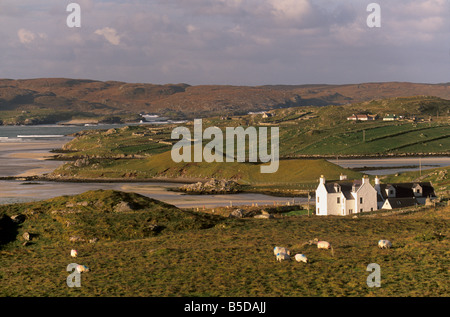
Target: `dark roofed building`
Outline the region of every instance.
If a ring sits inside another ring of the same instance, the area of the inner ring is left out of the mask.
[[[435,199],[436,197],[433,187],[430,182],[397,183],[384,184],[380,184],[378,177],[375,180],[375,185],[374,187],[377,191],[378,208],[383,208],[385,202],[389,199],[402,199],[402,201],[397,201],[392,204],[393,200],[389,201],[389,205],[393,208],[405,207],[405,204],[410,203],[411,205],[418,204],[425,204],[427,198],[431,199]]]
[[[387,198],[384,203],[382,207],[382,209],[391,209],[405,207],[414,206],[418,204],[417,198],[413,197],[411,198]]]

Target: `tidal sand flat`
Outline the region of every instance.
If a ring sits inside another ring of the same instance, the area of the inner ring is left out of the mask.
[[[30,141],[16,142],[13,143],[9,142],[0,143],[0,177],[6,177],[10,176],[21,177],[36,175],[41,175],[51,171],[63,164],[61,161],[46,160],[53,155],[49,152],[53,149],[61,148],[63,144],[67,142],[66,140],[46,140],[37,142]]]

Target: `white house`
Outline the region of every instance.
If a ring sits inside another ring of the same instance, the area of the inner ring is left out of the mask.
[[[347,181],[345,176],[342,174],[340,181],[327,182],[322,174],[320,178],[320,182],[316,190],[316,215],[345,215],[376,210],[378,209],[377,204],[377,192],[370,183],[368,177],[363,177],[362,180]]]
[[[398,117],[394,114],[386,114],[386,115],[383,119],[383,121],[394,121],[398,119]]]
[[[351,115],[353,116],[347,117],[347,120],[360,121],[371,121],[376,120],[377,116],[378,115],[356,114]]]

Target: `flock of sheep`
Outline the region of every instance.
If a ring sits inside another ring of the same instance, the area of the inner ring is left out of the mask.
[[[291,255],[290,250],[284,247],[275,246],[273,250],[275,257],[276,255],[276,260],[280,262],[284,260],[291,260]],[[316,244],[319,249],[330,249],[333,257],[334,253],[331,243],[324,241],[320,241],[316,238],[305,243],[303,245],[310,244],[308,245]],[[379,240],[378,245],[379,249],[388,249],[392,247],[392,243],[388,240]],[[300,253],[296,253],[294,259],[298,262],[302,262],[307,263],[308,259],[306,255]],[[79,265],[75,268],[79,273],[88,272],[91,270],[87,266],[83,265]],[[78,256],[78,251],[72,248],[70,255],[74,258]]]
[[[277,261],[290,260],[291,256],[290,250],[284,247],[275,246],[273,251]],[[319,249],[330,249],[333,257],[334,253],[331,243],[324,241],[320,241],[316,238],[305,243],[303,245],[310,244],[308,245],[316,244]],[[379,249],[388,249],[392,247],[392,243],[388,240],[379,240],[378,245]],[[297,253],[293,258],[298,262],[302,262],[307,263],[308,259],[305,254]]]

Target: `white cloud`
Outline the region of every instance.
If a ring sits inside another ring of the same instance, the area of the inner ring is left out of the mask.
[[[22,28],[18,30],[17,34],[21,43],[26,44],[34,42],[37,39],[46,39],[47,37],[48,36],[44,33],[35,33],[26,29]]]
[[[24,44],[33,42],[34,41],[36,37],[34,33],[28,30],[24,29],[19,29],[17,33],[19,38],[20,42]]]
[[[114,45],[119,45],[121,37],[118,35],[116,30],[112,28],[108,27],[105,27],[101,29],[97,29],[95,32],[95,34],[103,36],[108,42]]]
[[[186,30],[189,34],[190,33],[197,31],[198,29],[197,27],[191,24],[189,24],[190,25],[187,25]]]
[[[312,9],[310,4],[308,0],[270,0],[269,2],[273,7],[273,12],[277,17],[282,18],[295,19],[300,18],[310,13]]]

